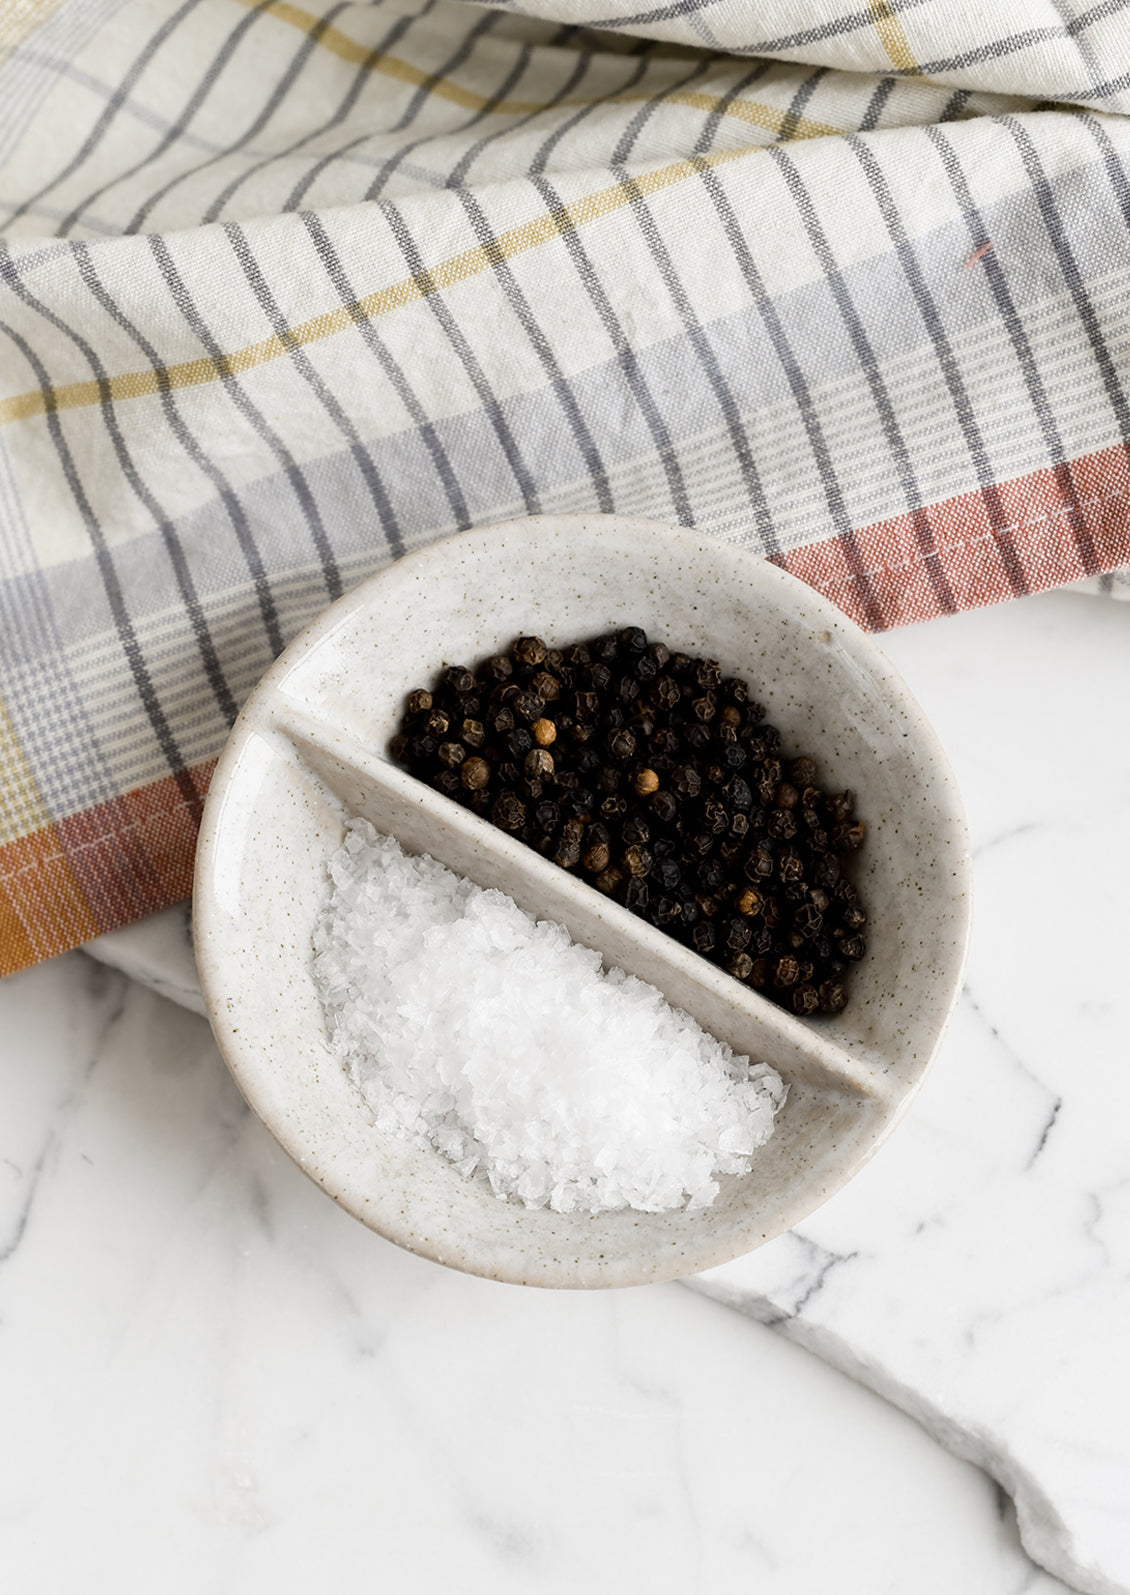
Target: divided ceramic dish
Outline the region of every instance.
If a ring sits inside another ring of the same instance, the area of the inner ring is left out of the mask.
[[[858,1171],[905,1110],[937,1048],[960,988],[969,926],[970,870],[966,826],[955,782],[932,730],[888,661],[859,629],[813,591],[772,565],[717,540],[647,521],[598,516],[532,518],[459,535],[406,558],[337,601],[288,648],[253,691],[216,768],[197,852],[194,918],[200,979],[218,1043],[245,1097],[300,1167],[357,1218],[398,1244],[452,1266],[505,1281],[558,1286],[616,1286],[666,1279],[723,1263],[796,1224]],[[575,939],[652,984],[736,1051],[773,1064],[791,1088],[774,1133],[748,1176],[725,1178],[713,1206],[693,1213],[562,1215],[502,1201],[436,1154],[383,1134],[332,1052],[312,975],[313,926],[329,891],[326,867],[352,812],[485,887],[499,887],[535,916],[562,921]],[[674,649],[719,659],[726,673],[744,678],[782,732],[785,755],[811,754],[826,788],[852,788],[869,833],[855,873],[870,919],[867,956],[852,973],[849,1008],[836,1018],[796,1019],[546,859],[390,764],[386,755],[409,689],[430,682],[444,663],[474,663],[532,632],[558,647],[630,623]]]

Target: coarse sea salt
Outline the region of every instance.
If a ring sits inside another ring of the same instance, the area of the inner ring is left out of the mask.
[[[720,1190],[717,1176],[748,1174],[756,1150],[769,1138],[787,1089],[772,1067],[738,1056],[642,981],[617,969],[603,970],[599,953],[572,942],[563,925],[532,919],[501,892],[478,887],[426,856],[411,856],[363,819],[354,819],[329,867],[333,890],[316,927],[314,972],[335,1049],[382,1130],[440,1151],[464,1176],[484,1179],[498,1197],[519,1199],[526,1207],[591,1214],[629,1207],[648,1212],[708,1207]]]

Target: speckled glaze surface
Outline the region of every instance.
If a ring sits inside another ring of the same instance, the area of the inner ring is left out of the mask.
[[[408,1249],[486,1277],[551,1286],[619,1286],[685,1275],[737,1257],[800,1221],[860,1169],[907,1106],[938,1046],[960,987],[969,927],[970,873],[967,830],[955,782],[931,728],[885,658],[852,623],[799,581],[727,544],[652,522],[597,516],[532,518],[460,535],[407,558],[341,599],[287,648],[250,697],[217,767],[202,824],[195,884],[195,944],[207,1009],[220,1047],[246,1098],[301,1168],[361,1221]],[[503,1202],[435,1154],[382,1134],[331,1052],[311,972],[313,926],[327,893],[326,865],[353,811],[481,884],[505,889],[525,910],[565,922],[573,936],[653,984],[736,1050],[775,1064],[791,1087],[775,1133],[748,1177],[728,1179],[713,1206],[699,1213],[562,1215]],[[450,662],[473,662],[531,631],[558,645],[631,623],[678,649],[719,658],[726,672],[744,677],[782,731],[785,751],[813,755],[826,785],[854,789],[869,832],[856,875],[871,917],[868,955],[853,975],[850,1007],[835,1020],[797,1021],[546,860],[393,767],[384,756],[407,692]]]

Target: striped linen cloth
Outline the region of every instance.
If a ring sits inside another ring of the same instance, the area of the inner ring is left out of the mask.
[[[1116,0],[688,0],[617,15],[596,0],[539,0],[487,9],[456,0],[9,0],[0,21],[0,970],[28,965],[187,896],[197,819],[215,757],[243,697],[289,636],[342,591],[400,554],[458,529],[528,512],[624,511],[700,527],[778,561],[874,630],[1079,580],[1111,586],[1130,559],[1130,4]]]

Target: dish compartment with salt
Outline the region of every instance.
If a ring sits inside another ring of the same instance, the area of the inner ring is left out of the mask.
[[[245,1096],[298,1164],[346,1208],[389,1239],[443,1262],[498,1279],[550,1285],[619,1285],[669,1278],[727,1261],[794,1224],[852,1176],[898,1119],[936,1050],[960,985],[970,912],[968,844],[958,793],[933,733],[882,654],[845,617],[789,575],[722,542],[654,523],[597,516],[535,518],[464,534],[408,557],[340,600],[287,649],[249,699],[216,770],[198,847],[195,918],[200,977],[217,1039]],[[528,632],[559,642],[637,624],[682,651],[708,655],[751,684],[787,741],[856,793],[871,825],[859,879],[871,913],[870,954],[856,972],[847,1011],[811,1022],[793,1017],[540,855],[390,764],[385,754],[409,689],[444,662],[480,659]],[[789,1088],[772,1133],[743,1174],[722,1174],[714,1201],[661,1211],[563,1211],[501,1199],[438,1152],[380,1127],[374,1109],[335,1055],[314,973],[314,927],[326,901],[328,865],[355,816],[479,886],[500,889],[535,919],[557,921],[605,962],[649,983],[735,1053],[769,1063]]]

